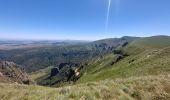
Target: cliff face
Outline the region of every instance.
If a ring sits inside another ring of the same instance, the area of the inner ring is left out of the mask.
[[[33,83],[29,78],[27,74],[22,67],[12,62],[4,61],[0,61],[0,83],[11,83],[26,84],[31,84]]]

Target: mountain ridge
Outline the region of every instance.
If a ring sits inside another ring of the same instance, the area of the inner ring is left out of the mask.
[[[84,62],[84,65],[83,63],[81,64],[85,67],[78,73],[81,73],[81,76],[77,83],[81,83],[91,81],[93,81],[105,79],[111,77],[116,78],[120,78],[129,77],[133,75],[136,76],[141,76],[146,74],[153,75],[158,75],[155,73],[165,72],[168,73],[169,68],[168,66],[170,65],[169,62],[170,62],[168,58],[170,53],[168,52],[170,48],[165,46],[170,46],[170,37],[165,37],[169,39],[161,39],[165,41],[157,41],[160,42],[155,45],[154,43],[156,43],[151,41],[154,40],[159,40],[160,36],[157,36],[153,37],[139,38],[130,42],[126,45],[122,47],[118,47],[118,48],[113,50],[107,54],[99,56],[96,57]],[[49,85],[51,81],[56,82],[53,80],[56,80],[57,84],[61,84],[57,82],[59,77],[60,80],[60,77],[56,75],[54,79],[51,80],[45,79]],[[142,40],[146,40],[149,41],[144,43],[144,45],[138,45],[137,42]],[[160,65],[160,64],[162,60],[163,60],[162,64],[164,64],[162,67],[166,69],[163,71],[160,66],[155,66],[157,65],[155,64]],[[143,72],[140,72],[142,66],[145,66],[145,71],[143,68]],[[159,47],[159,45],[164,43],[168,43],[164,46]],[[101,41],[105,41],[107,40],[101,40],[98,42],[105,43]],[[65,70],[62,71],[64,77],[64,72],[68,72]],[[148,42],[149,42],[150,47],[149,49],[148,47]],[[40,83],[40,84],[44,82],[43,79]],[[163,59],[167,59],[166,63]],[[149,71],[152,69],[153,67],[153,71]],[[60,83],[64,85],[66,84],[64,83]],[[56,73],[58,74],[59,69]],[[156,63],[154,64],[152,66],[152,63]],[[151,45],[152,43],[154,46]],[[64,82],[63,80],[60,81]],[[169,42],[164,42],[167,41]]]
[[[77,58],[77,62],[66,61],[54,66],[44,67],[45,69],[38,70],[35,72],[30,73],[31,79],[35,79],[35,81],[39,84],[35,85],[27,85],[13,84],[0,83],[0,97],[3,100],[12,100],[25,99],[32,100],[47,99],[51,100],[56,99],[61,99],[74,100],[72,99],[80,100],[78,99],[87,100],[91,99],[93,100],[97,99],[106,100],[104,99],[110,100],[114,99],[119,100],[169,100],[170,96],[170,74],[170,37],[163,36],[153,36],[155,37],[137,38],[130,41],[124,41],[124,38],[118,39],[114,39],[114,43],[110,38],[107,42],[107,39],[95,42],[91,44],[86,44],[85,47],[89,50],[97,52],[96,56],[90,57],[85,60],[81,60],[81,56],[70,56],[70,59]],[[73,53],[73,54],[80,50],[82,54],[82,50],[84,50],[82,45],[71,48],[71,50],[69,45],[69,50],[62,55],[68,56],[67,52]],[[52,49],[48,48],[49,52]],[[70,50],[74,51],[74,53],[69,51]],[[115,46],[113,49],[110,47]],[[44,86],[37,86],[42,85]]]

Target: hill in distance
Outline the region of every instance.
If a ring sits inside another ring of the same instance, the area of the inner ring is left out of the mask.
[[[31,78],[37,81],[37,85],[31,85],[29,86],[25,85],[7,84],[1,83],[0,86],[3,91],[0,93],[0,97],[4,100],[15,100],[22,99],[35,100],[44,99],[55,100],[56,98],[61,100],[66,99],[71,100],[75,99],[90,100],[100,99],[105,100],[105,99],[110,100],[114,99],[117,100],[170,100],[170,82],[169,78],[170,74],[170,36],[155,36],[151,37],[142,38],[130,37],[126,37],[110,39],[101,40],[85,44],[76,45],[72,46],[56,47],[45,47],[40,49],[34,48],[27,50],[19,49],[22,51],[20,57],[16,61],[21,57],[25,59],[33,59],[23,54],[27,52],[34,55],[33,58],[37,56],[37,62],[41,61],[41,59],[48,55],[40,55],[46,52],[54,52],[56,49],[55,56],[60,57],[64,60],[56,60],[57,63],[50,63],[46,66],[41,67],[42,69],[38,68],[30,73]],[[5,59],[13,60],[12,55],[18,54],[17,51],[9,50],[11,51],[1,51],[1,53]],[[34,68],[32,67],[24,66],[27,68]],[[43,49],[47,49],[43,52],[42,52]],[[38,86],[38,84],[39,84],[44,86]],[[17,88],[21,90],[21,91],[15,89]],[[32,50],[36,50],[33,53]],[[7,88],[11,88],[8,91]],[[46,67],[49,65],[51,67]],[[41,51],[39,54],[38,51]]]

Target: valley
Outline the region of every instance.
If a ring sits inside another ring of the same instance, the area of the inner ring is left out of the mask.
[[[60,100],[71,99],[80,99],[85,100],[104,99],[111,100],[109,99],[122,100],[166,100],[170,99],[170,74],[170,36],[161,36],[143,37],[144,38],[137,37],[126,37],[118,38],[106,39],[92,42],[88,43],[83,43],[71,45],[49,46],[28,48],[24,48],[7,50],[0,50],[0,60],[11,61],[17,64],[21,65],[22,69],[23,67],[29,75],[29,79],[35,82],[35,84],[29,85],[19,84],[15,84],[15,82],[11,82],[6,85],[4,81],[0,83],[0,88],[3,92],[0,93],[0,97],[4,100],[8,99],[11,100],[25,99],[40,100],[38,99],[47,100],[55,100],[56,98]],[[14,96],[19,95],[16,97]]]

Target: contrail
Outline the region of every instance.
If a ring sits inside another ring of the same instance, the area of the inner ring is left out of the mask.
[[[107,12],[107,15],[105,28],[106,34],[108,30],[108,25],[110,12],[111,0],[109,0]]]

